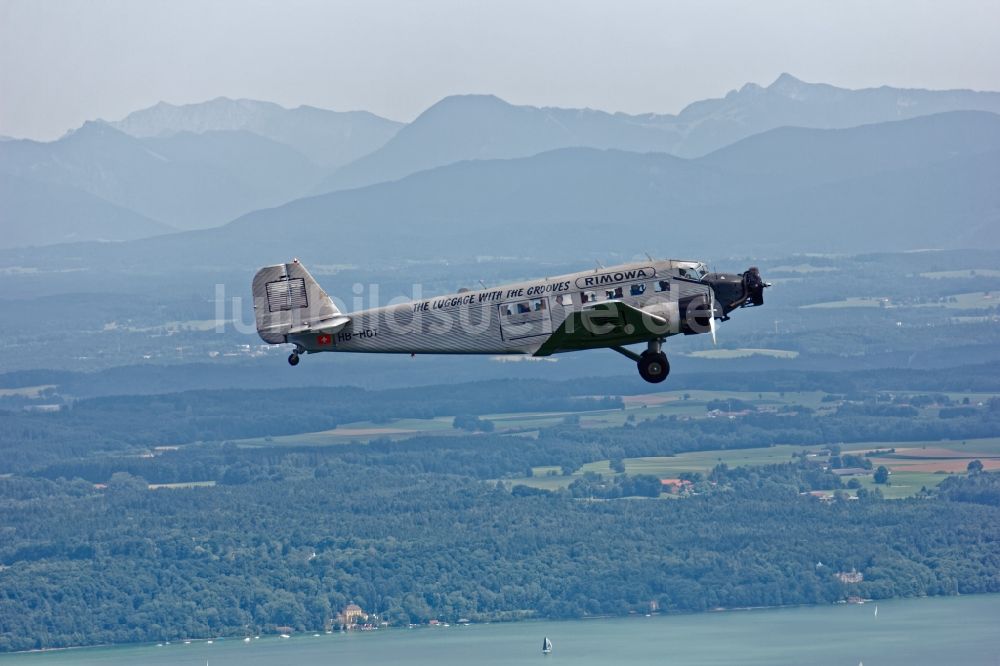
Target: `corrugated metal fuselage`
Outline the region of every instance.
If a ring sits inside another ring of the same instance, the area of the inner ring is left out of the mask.
[[[710,288],[698,279],[684,277],[686,271],[698,262],[646,261],[472,291],[468,291],[390,306],[351,312],[349,324],[335,333],[289,336],[289,340],[309,352],[329,351],[385,353],[454,354],[535,354],[571,314],[603,302],[618,301],[675,320],[661,338],[678,332],[676,304],[683,299],[708,293]],[[615,344],[639,343],[652,339],[648,332],[638,332],[633,339],[619,340]]]

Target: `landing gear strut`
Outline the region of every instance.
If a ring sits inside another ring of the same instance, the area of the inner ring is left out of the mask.
[[[290,366],[295,366],[299,363],[300,359],[298,352],[292,352],[288,358],[288,362]]]

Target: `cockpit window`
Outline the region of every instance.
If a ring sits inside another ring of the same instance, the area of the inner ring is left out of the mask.
[[[678,269],[680,276],[693,280],[701,280],[708,272],[707,268],[704,263],[700,263],[695,266],[682,267]]]

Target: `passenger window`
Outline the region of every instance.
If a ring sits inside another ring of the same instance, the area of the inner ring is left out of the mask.
[[[623,294],[623,287],[616,287],[618,288],[610,289],[606,290],[606,298],[611,299],[622,298]]]
[[[533,309],[535,312],[544,311],[546,308],[546,304],[544,299],[536,299],[533,303]]]
[[[670,282],[666,280],[662,280],[655,283],[655,292],[670,292]]]
[[[517,310],[519,314],[523,314],[531,312],[528,302],[522,302],[517,304]]]
[[[512,316],[514,313],[514,306],[510,304],[509,304],[504,307],[506,317],[507,316]]]
[[[640,296],[644,294],[645,290],[645,285],[640,283],[641,284],[632,284],[630,287],[630,296]]]
[[[581,303],[593,302],[597,300],[596,296],[596,292],[590,291],[585,291],[581,293]]]
[[[563,294],[558,296],[557,297],[557,303],[562,306],[568,306],[573,304],[572,294]]]

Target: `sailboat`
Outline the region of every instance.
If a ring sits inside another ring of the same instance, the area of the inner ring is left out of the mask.
[[[877,618],[878,614],[878,605],[876,604],[874,611],[874,617]]]
[[[550,654],[552,651],[552,644],[551,640],[546,636],[543,640],[543,646],[542,650],[543,654]]]

